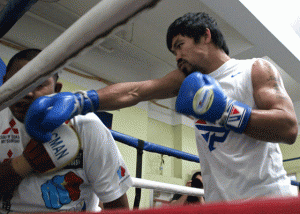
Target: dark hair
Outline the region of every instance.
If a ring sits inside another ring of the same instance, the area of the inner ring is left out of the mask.
[[[195,178],[199,175],[202,176],[201,172],[199,171],[198,171],[194,173],[191,179],[192,180],[197,179]]]
[[[26,49],[24,50],[23,50],[14,55],[10,60],[6,68],[6,72],[8,72],[16,61],[23,60],[31,61],[34,57],[35,57],[42,51],[38,49]]]
[[[6,68],[6,73],[8,73],[14,64],[20,60],[23,60],[30,61],[38,55],[41,51],[40,49],[36,49],[32,48],[33,49],[26,49],[21,51],[16,54],[10,59],[8,64]],[[57,81],[58,77],[58,76],[57,72],[54,76],[55,81]],[[3,78],[4,81],[6,81],[6,74]]]
[[[205,33],[207,27],[211,31],[212,39],[213,43],[218,47],[224,51],[229,56],[229,51],[222,33],[218,28],[216,21],[206,13],[202,12],[198,13],[188,13],[177,19],[169,26],[167,33],[167,47],[171,52],[173,38],[178,35],[186,36],[194,39],[197,44],[200,40],[200,39]]]

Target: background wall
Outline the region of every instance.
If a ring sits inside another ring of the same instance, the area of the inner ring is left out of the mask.
[[[296,158],[300,156],[300,139],[298,134],[298,137],[295,143],[292,145],[281,144],[280,147],[283,154],[283,160],[289,159]],[[297,160],[289,161],[284,162],[284,167],[288,174],[295,174],[298,182],[299,180],[300,182],[300,159]]]

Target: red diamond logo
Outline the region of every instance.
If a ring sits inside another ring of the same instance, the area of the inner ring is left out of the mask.
[[[8,128],[1,134],[8,134],[11,130],[15,133],[13,134],[19,134],[19,133],[17,128],[13,128],[16,124],[16,123],[13,118],[9,123],[10,124],[10,128]]]
[[[10,149],[7,154],[9,158],[11,158],[13,154],[13,153]]]

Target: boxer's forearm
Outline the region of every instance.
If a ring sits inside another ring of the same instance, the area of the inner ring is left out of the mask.
[[[171,98],[177,96],[181,84],[185,77],[183,73],[178,70],[174,70],[168,74],[163,77],[159,79],[150,80],[137,82],[127,82],[114,84],[98,90],[97,91],[99,98],[99,110],[114,110],[127,107],[133,106],[142,101],[146,101],[154,99],[162,99]]]
[[[269,142],[280,142],[288,144],[293,144],[297,137],[298,129],[297,120],[293,116],[293,115],[286,111],[277,109],[271,110],[261,110],[253,109],[249,122],[246,128],[244,133],[249,136],[257,139]]]

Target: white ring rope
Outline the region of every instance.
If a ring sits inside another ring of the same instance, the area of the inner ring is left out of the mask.
[[[148,180],[137,178],[132,177],[133,185],[133,187],[139,188],[150,189],[158,190],[170,193],[175,193],[188,195],[195,196],[203,196],[204,194],[204,190],[202,189],[189,187],[172,184],[165,183]]]
[[[159,0],[102,0],[79,19],[53,42],[40,53],[37,57],[32,60],[4,84],[0,88],[0,111],[9,106],[24,96],[64,66],[72,61],[70,59],[76,57],[80,54],[91,49],[93,44],[98,40],[106,36],[115,28],[127,22],[131,18],[140,12],[147,8],[153,7]]]

